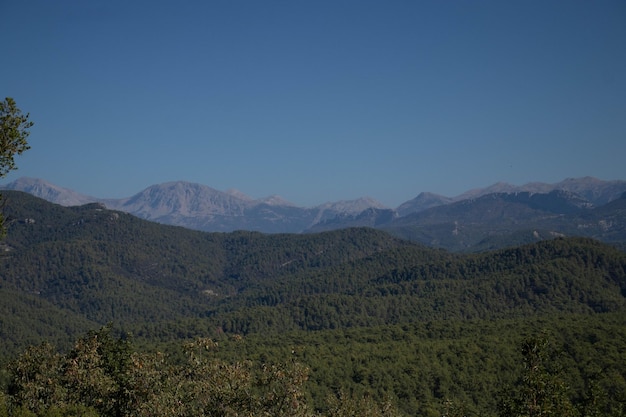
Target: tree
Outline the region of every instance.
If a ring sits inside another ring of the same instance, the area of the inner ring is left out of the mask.
[[[568,388],[560,377],[556,353],[548,339],[544,337],[534,337],[523,342],[522,351],[524,358],[524,372],[517,386],[517,392],[502,401],[500,405],[500,417],[577,417],[578,413],[568,397]]]
[[[29,120],[29,114],[23,114],[12,98],[6,97],[4,101],[0,102],[0,178],[4,177],[11,171],[17,169],[14,158],[15,155],[19,155],[30,148],[27,142],[27,138],[30,134],[29,129],[33,126],[33,122]],[[4,218],[0,212],[0,237],[4,232]]]
[[[6,396],[0,392],[0,417],[7,414],[12,417],[63,417],[78,416],[125,417],[132,416],[205,417],[269,416],[284,417],[311,417],[303,386],[308,377],[308,369],[295,362],[268,364],[245,361],[230,363],[214,358],[217,343],[210,339],[199,339],[184,346],[186,359],[170,362],[162,353],[136,353],[126,338],[118,339],[111,336],[109,326],[78,339],[73,350],[66,354],[59,354],[49,343],[30,348],[9,366],[10,381]]]
[[[14,158],[15,155],[19,155],[31,148],[26,141],[30,133],[29,130],[33,125],[33,121],[29,121],[29,114],[23,114],[12,98],[8,97],[0,103],[0,177],[4,177],[9,172],[16,169]]]

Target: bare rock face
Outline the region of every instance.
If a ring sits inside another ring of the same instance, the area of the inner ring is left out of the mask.
[[[132,213],[146,219],[156,219],[176,214],[181,216],[190,217],[198,216],[243,215],[246,208],[252,204],[251,200],[216,190],[207,186],[179,181],[150,186],[139,193],[127,199],[109,202],[109,207]]]

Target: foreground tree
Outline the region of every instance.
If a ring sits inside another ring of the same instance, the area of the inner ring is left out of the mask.
[[[29,130],[33,125],[33,121],[29,121],[29,114],[23,114],[16,104],[13,98],[7,97],[4,101],[0,102],[0,178],[4,177],[11,171],[16,169],[14,157],[31,148],[28,144],[27,139],[30,133]],[[4,218],[0,213],[0,233],[4,234]]]
[[[33,121],[29,121],[29,114],[23,114],[16,104],[13,98],[7,97],[4,101],[0,102],[0,177],[4,177],[9,172],[16,169],[14,158],[15,155],[19,155],[31,148],[26,141],[30,133],[29,130],[33,125]]]
[[[341,396],[330,400],[328,414],[318,415],[308,406],[304,386],[308,378],[308,369],[294,361],[273,364],[248,361],[227,362],[216,358],[217,343],[210,339],[198,339],[185,345],[182,356],[174,361],[160,353],[137,353],[125,338],[118,339],[111,336],[109,326],[79,339],[72,350],[66,354],[59,354],[49,343],[29,348],[8,367],[11,378],[7,395],[0,395],[0,417],[63,417],[78,416],[101,417],[205,417],[261,417],[344,417],[353,416],[394,417],[398,415],[390,404],[378,404],[370,399]]]

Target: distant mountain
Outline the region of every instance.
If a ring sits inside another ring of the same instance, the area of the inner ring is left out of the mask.
[[[370,209],[356,215],[344,214],[314,225],[308,232],[316,232],[348,227],[361,227],[365,226],[385,229],[397,235],[432,246],[439,246],[454,250],[463,250],[474,246],[487,235],[496,233],[500,235],[526,228],[540,220],[545,227],[556,227],[555,223],[559,223],[558,228],[563,229],[562,216],[578,214],[594,207],[589,201],[571,192],[560,190],[554,190],[548,193],[517,192],[511,193],[495,193],[448,203],[440,196],[424,194],[404,205],[405,208],[432,205],[401,217],[402,211],[398,212]]]
[[[107,200],[106,204],[109,208],[127,212],[148,220],[153,220],[163,223],[170,223],[162,219],[185,217],[242,216],[246,208],[254,204],[253,201],[216,190],[207,186],[179,181],[150,186],[137,194],[127,199],[115,200]]]
[[[275,195],[259,199],[254,199],[236,190],[220,191],[204,185],[180,181],[154,185],[128,198],[116,199],[101,199],[80,194],[38,179],[22,178],[6,185],[5,189],[24,191],[52,202],[66,206],[97,202],[109,208],[126,212],[151,221],[205,231],[221,231],[248,230],[269,233],[291,233],[312,232],[350,227],[364,227],[385,228],[403,236],[420,236],[418,241],[438,245],[445,241],[441,235],[449,223],[461,221],[472,224],[489,221],[494,230],[500,230],[507,217],[519,223],[547,217],[556,221],[555,215],[571,215],[580,210],[586,210],[604,205],[619,198],[626,189],[626,181],[605,181],[590,177],[576,179],[572,178],[553,184],[535,182],[519,186],[499,182],[488,187],[471,190],[452,198],[424,192],[393,210],[373,199],[366,197],[354,200],[325,203],[311,208],[299,207]],[[480,233],[468,241],[443,244],[450,249],[458,250],[473,246]],[[427,231],[425,222],[429,228],[440,227],[442,232]],[[500,238],[504,231],[493,232]],[[518,234],[520,227],[516,226],[514,230]],[[482,200],[486,196],[493,196]]]
[[[346,212],[326,220],[318,222],[308,229],[306,233],[315,233],[339,229],[357,227],[366,227],[377,228],[391,223],[397,216],[396,211],[389,209],[384,209],[371,207],[356,214],[351,214]]]
[[[623,246],[626,242],[626,199],[623,195],[616,200],[596,208],[588,201],[577,195],[566,191],[557,190],[547,193],[532,193],[528,192],[488,194],[474,199],[468,199],[429,209],[399,218],[380,227],[396,235],[432,246],[444,248],[455,251],[477,251],[533,242],[560,236],[584,236]]]
[[[341,215],[355,215],[371,207],[385,208],[380,202],[370,198],[362,198],[354,200],[327,203],[311,208],[299,207],[275,195],[256,200],[236,190],[223,192],[207,186],[183,181],[170,182],[151,186],[128,198],[116,199],[101,199],[80,194],[39,179],[21,178],[1,188],[25,192],[63,206],[72,206],[95,202],[104,204],[107,208],[123,211],[144,219],[164,224],[173,225],[204,231],[214,231],[227,232],[237,230],[248,230],[269,233],[299,233],[322,221]]]
[[[626,190],[626,181],[620,180],[606,181],[591,177],[583,177],[581,178],[569,178],[557,183],[551,184],[539,182],[528,183],[521,186],[517,186],[502,182],[499,182],[485,188],[481,188],[468,191],[452,199],[454,201],[459,201],[471,198],[477,198],[484,195],[496,193],[517,193],[521,192],[540,193],[548,193],[555,190],[562,190],[577,194],[596,206],[604,204],[616,199]]]
[[[353,200],[344,200],[336,202],[328,202],[315,207],[316,215],[311,225],[312,226],[325,221],[335,219],[338,215],[339,217],[348,216],[355,216],[368,209],[387,209],[383,204],[369,197],[365,197]]]
[[[412,213],[419,212],[434,207],[448,204],[454,201],[454,199],[436,194],[427,192],[422,192],[417,197],[402,204],[396,209],[399,216],[404,216]]]
[[[22,177],[0,188],[9,190],[22,191],[44,199],[51,202],[65,206],[73,206],[86,204],[92,202],[98,201],[97,198],[92,197],[78,193],[66,188],[60,187],[40,179]]]
[[[626,181],[617,180],[611,181],[605,181],[590,177],[582,178],[570,178],[554,185],[554,189],[559,189],[571,192],[577,194],[590,201],[593,205],[598,206],[608,203],[619,198],[626,190]]]
[[[620,204],[610,205],[606,203],[617,201],[626,190],[626,181],[604,181],[589,177],[569,179],[553,184],[535,182],[519,186],[499,182],[485,188],[471,190],[452,198],[430,193],[423,193],[399,206],[394,216],[380,216],[373,218],[371,211],[360,216],[343,214],[315,225],[307,231],[311,232],[345,227],[368,226],[383,229],[396,235],[429,245],[456,251],[477,251],[533,242],[557,236],[588,236],[626,247],[626,233],[620,225],[626,222],[624,213],[614,208]],[[604,210],[594,209],[608,205]]]
[[[512,194],[525,192],[546,194],[556,190],[567,191],[579,195],[595,206],[603,205],[618,198],[626,189],[626,181],[620,180],[606,181],[591,177],[584,177],[580,178],[569,178],[557,183],[552,184],[540,182],[533,182],[518,186],[503,182],[498,182],[486,187],[469,190],[455,197],[446,197],[441,195],[425,192],[420,193],[417,197],[400,205],[396,210],[401,217],[437,206],[470,199],[474,199],[491,194]]]
[[[370,208],[381,209],[388,208],[379,202],[369,197],[365,197],[353,200],[341,200],[343,201],[325,203],[315,207],[318,210],[325,210],[343,213],[356,214]]]
[[[496,183],[484,188],[478,188],[467,191],[456,197],[452,198],[452,201],[459,201],[478,198],[485,195],[492,194],[500,194],[521,192],[525,191],[536,192],[548,192],[554,189],[546,184],[536,183],[538,188],[528,189],[524,186],[517,186],[503,182],[498,182]],[[540,185],[538,184],[545,185],[543,189],[539,191]]]
[[[467,222],[480,223],[485,223],[504,220],[514,223],[522,223],[538,215],[557,215],[572,213],[584,208],[590,208],[591,204],[587,201],[574,194],[562,191],[553,191],[547,194],[526,192],[506,193],[502,192],[483,195],[477,198],[466,199],[414,213],[398,219],[397,224],[404,224],[413,223],[417,220],[421,222],[438,223],[452,219],[462,219]]]

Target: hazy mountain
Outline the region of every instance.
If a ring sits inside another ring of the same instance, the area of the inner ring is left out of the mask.
[[[581,178],[569,178],[557,183],[552,184],[540,182],[533,182],[518,186],[503,182],[497,182],[487,187],[471,189],[455,197],[448,197],[436,194],[425,192],[420,193],[417,197],[402,204],[396,210],[399,216],[403,216],[438,206],[469,199],[475,199],[490,194],[510,194],[526,192],[547,194],[555,190],[562,190],[577,194],[595,206],[603,205],[618,198],[626,189],[626,181],[620,180],[606,181],[591,177],[583,177]]]
[[[344,200],[336,202],[330,202],[314,207],[319,210],[326,210],[344,213],[355,214],[359,213],[369,208],[383,209],[388,208],[376,200],[369,197],[364,197],[353,200]]]
[[[418,212],[434,207],[439,206],[455,201],[451,198],[436,194],[427,192],[422,192],[417,197],[402,204],[396,209],[399,216],[404,216],[411,213]]]
[[[60,187],[40,179],[24,177],[22,177],[0,188],[9,190],[22,191],[44,199],[51,202],[65,206],[75,206],[97,201],[99,199],[78,193],[66,188]]]
[[[346,227],[365,226],[380,228],[399,236],[431,246],[440,247],[455,251],[470,251],[490,249],[532,242],[557,236],[586,236],[621,245],[626,241],[626,232],[620,225],[626,222],[626,215],[617,209],[619,204],[608,206],[603,210],[592,210],[618,198],[626,189],[626,181],[605,181],[587,177],[579,179],[568,179],[555,184],[530,183],[520,187],[501,182],[482,189],[474,189],[452,198],[430,193],[422,193],[415,198],[399,206],[395,216],[375,216],[369,211],[360,216],[343,214],[314,225],[308,232]]]
[[[364,197],[353,200],[344,200],[336,202],[328,202],[315,207],[316,214],[314,219],[310,226],[332,219],[336,217],[351,216],[357,215],[362,212],[370,208],[379,209],[387,209],[384,205],[373,199],[368,197]]]
[[[222,192],[206,186],[184,182],[172,182],[149,187],[145,190],[126,200],[107,201],[107,207],[130,213],[142,218],[165,224],[176,225],[204,231],[222,231],[249,230],[270,233],[299,233],[320,221],[345,213],[350,214],[358,213],[370,207],[383,207],[381,203],[369,198],[325,204],[312,208],[299,207],[275,195],[260,199],[254,200],[238,192]]]
[[[404,237],[414,238],[410,232],[419,229],[421,234],[432,228],[433,237],[426,239],[422,238],[418,239],[422,243],[454,249],[461,249],[465,246],[473,246],[477,238],[500,229],[516,230],[540,219],[545,222],[560,220],[560,216],[576,214],[593,206],[589,201],[571,192],[560,190],[554,190],[548,193],[517,192],[513,193],[494,193],[446,204],[445,199],[435,195],[424,193],[404,206],[405,211],[420,204],[432,206],[404,216],[395,211],[370,208],[358,214],[342,214],[332,219],[320,222],[311,227],[307,232],[315,232],[350,227],[365,227],[384,228]],[[466,237],[458,231],[469,226],[472,231],[471,238]],[[448,240],[441,237],[440,227],[444,227],[443,235],[451,233],[449,245],[440,243]],[[454,245],[452,241],[458,241],[459,245]]]
[[[344,213],[338,215],[332,218],[318,222],[308,229],[306,233],[314,233],[352,227],[366,227],[377,228],[391,223],[397,216],[396,211],[389,209],[384,209],[371,207],[356,214]]]
[[[253,204],[250,200],[244,199],[219,191],[207,186],[179,181],[151,186],[130,198],[121,200],[107,200],[107,207],[131,213],[145,219],[159,221],[164,218],[173,217],[195,217],[199,216],[206,217],[227,215],[232,216],[240,216],[244,214],[245,208]]]
[[[230,189],[225,191],[225,193],[237,198],[244,200],[252,201],[255,200],[251,197],[238,190],[234,189]]]
[[[284,199],[278,195],[270,195],[272,196],[265,197],[258,200],[256,200],[258,204],[259,203],[265,204],[273,206],[287,206],[296,207],[296,205]]]
[[[487,187],[472,189],[465,192],[453,198],[452,201],[459,201],[478,198],[485,195],[492,194],[501,194],[523,192],[540,192],[545,193],[554,189],[547,184],[539,183],[535,183],[536,187],[529,189],[526,185],[522,186],[517,186],[503,182],[498,182]]]
[[[417,197],[402,204],[394,212],[376,200],[366,197],[359,199],[325,203],[311,208],[299,207],[275,195],[259,199],[254,199],[236,190],[220,191],[207,186],[181,181],[154,185],[128,198],[116,199],[102,199],[80,194],[38,179],[22,178],[6,185],[5,189],[24,191],[52,202],[66,206],[79,205],[91,202],[101,202],[109,208],[127,212],[148,220],[205,231],[217,231],[250,230],[268,233],[299,233],[305,231],[315,231],[357,226],[386,227],[393,223],[394,230],[405,227],[416,228],[427,218],[441,216],[476,205],[473,201],[488,195],[499,195],[496,200],[491,201],[492,208],[482,207],[483,213],[465,213],[464,217],[488,217],[498,210],[503,210],[512,218],[519,208],[503,208],[497,200],[506,198],[515,200],[515,204],[525,205],[527,209],[563,214],[590,207],[603,205],[618,198],[626,189],[626,181],[605,181],[590,177],[569,179],[553,184],[535,182],[519,186],[499,182],[488,187],[471,190],[456,197],[448,197],[426,192],[420,193]],[[431,211],[415,224],[416,219],[411,215],[439,208],[435,216]],[[569,197],[562,195],[560,199],[550,193],[557,190],[572,193]],[[464,205],[447,207],[465,201],[470,202]]]
[[[207,186],[181,181],[153,185],[130,197],[119,199],[101,199],[80,194],[57,186],[43,180],[23,178],[11,183],[2,188],[26,192],[51,202],[65,206],[72,206],[95,202],[103,203],[107,208],[128,212],[141,218],[165,224],[174,225],[205,231],[219,231],[250,230],[271,233],[299,233],[320,221],[335,217],[340,214],[356,214],[370,207],[383,208],[382,204],[370,198],[327,203],[311,208],[298,207],[278,196],[274,195],[256,200],[236,190],[220,191]]]
[[[585,199],[573,193],[561,190],[555,190],[548,193],[532,193],[528,192],[488,194],[474,199],[468,199],[428,209],[399,218],[380,227],[397,235],[432,246],[458,251],[491,249],[536,241],[559,236],[585,236],[616,244],[623,245],[626,241],[626,198],[622,197],[605,205],[595,208]]]
[[[554,185],[554,189],[560,189],[577,194],[588,200],[596,206],[602,205],[619,198],[626,190],[626,181],[619,180],[609,181],[605,181],[590,177],[582,178],[570,178]]]
[[[551,184],[539,182],[533,182],[518,186],[502,182],[496,183],[488,187],[471,190],[453,198],[453,202],[473,198],[477,198],[484,195],[496,193],[517,193],[521,192],[540,193],[548,193],[555,190],[562,190],[577,194],[596,206],[601,205],[618,198],[626,189],[626,181],[620,180],[606,181],[591,177],[584,177],[580,178],[569,178],[557,183]]]
[[[575,194],[563,191],[553,191],[547,194],[526,192],[506,193],[494,193],[481,196],[477,198],[466,199],[445,205],[431,208],[399,218],[396,222],[397,225],[406,224],[429,224],[453,221],[462,221],[466,223],[481,223],[487,226],[499,222],[522,223],[539,216],[544,218],[573,213],[583,209],[592,207],[590,203]]]
[[[276,195],[264,199],[254,200],[238,192],[223,192],[203,185],[179,181],[151,186],[127,200],[107,201],[108,207],[130,213],[142,218],[165,224],[181,226],[197,230],[210,231],[254,230],[272,233],[279,232],[298,232],[307,227],[313,216],[304,209],[296,207]]]

